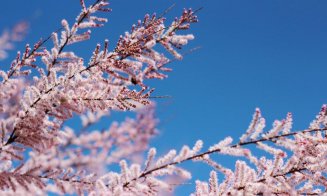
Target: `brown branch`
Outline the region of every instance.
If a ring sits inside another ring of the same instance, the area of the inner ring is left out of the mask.
[[[58,51],[58,56],[59,56],[65,47],[68,43],[71,38],[72,38],[73,34],[68,35],[65,41],[64,44],[61,45]],[[87,12],[84,12],[81,18],[77,21],[77,25],[78,25],[84,21],[84,19],[86,19],[89,14],[89,10],[88,8]],[[49,69],[47,75],[48,77],[50,74],[50,69],[57,63],[57,59],[59,58],[54,58],[51,64],[51,66],[49,66]],[[93,3],[91,7],[92,8],[101,1],[103,0],[95,0],[97,1]]]
[[[36,43],[33,48],[29,53],[28,55],[24,56],[24,57],[19,65],[24,65],[24,61],[29,58],[44,44],[53,36],[51,35],[50,34],[47,38],[42,41],[41,42],[42,38],[41,37],[40,43]],[[6,84],[9,80],[15,73],[16,71],[16,67],[18,66],[16,63],[16,66],[11,68],[9,71],[7,79],[2,82],[2,85]],[[63,29],[62,27],[60,28],[59,28],[54,32],[58,32]]]
[[[147,176],[156,171],[166,168],[170,166],[176,165],[187,161],[193,160],[204,157],[206,155],[207,155],[222,151],[220,150],[222,149],[214,149],[216,150],[211,150],[192,156],[180,161],[175,161],[152,169],[144,172],[138,177],[133,179],[130,181],[124,184],[124,187],[127,187],[131,182]],[[289,136],[293,136],[297,134],[304,133],[309,133],[322,131],[326,131],[327,130],[327,126],[326,128],[315,129],[311,129],[299,131],[294,132],[280,135],[270,137],[266,138],[263,138],[256,140],[245,142],[241,142],[230,146],[228,147],[234,148],[247,145],[254,144],[261,142],[268,141],[274,142],[279,138],[287,137]]]
[[[15,135],[17,128],[16,130],[16,126],[9,137],[9,138],[5,144],[6,145],[13,143],[17,138],[18,136]],[[65,42],[60,48],[58,52],[59,55],[67,44],[72,35],[70,35],[65,41]],[[77,24],[79,24],[88,16],[89,12],[85,12],[81,18],[78,22]],[[40,97],[34,101],[30,106],[30,108],[34,107],[41,99],[41,97]],[[46,93],[43,94],[47,94],[51,91],[57,86],[60,84],[58,84],[51,88],[44,92]],[[102,0],[96,0],[91,7],[93,7]],[[52,63],[52,67],[56,62],[56,59],[54,59]],[[51,67],[49,67],[49,70],[47,76],[49,76]],[[25,113],[25,116],[29,113],[28,109]],[[46,41],[52,37],[50,35],[46,40]],[[35,49],[29,54],[31,54],[37,50]],[[45,43],[45,41],[41,43]],[[56,30],[59,31],[60,29]],[[13,74],[14,73],[10,74],[13,75]],[[22,118],[23,120],[24,118],[24,117]]]
[[[74,98],[71,100],[79,100],[94,101],[108,101],[106,100],[112,101],[116,99],[113,98]],[[163,95],[165,96],[154,96],[144,97],[147,99],[158,99],[167,98],[171,98],[171,96],[167,95]],[[121,100],[132,100],[135,98],[128,97],[124,97],[126,98],[121,98]]]
[[[133,181],[137,180],[141,178],[146,178],[146,176],[158,170],[165,168],[169,166],[176,165],[181,163],[187,161],[203,157],[205,155],[214,153],[220,151],[220,149],[216,149],[216,150],[209,151],[195,155],[178,162],[174,162],[167,164],[164,165],[160,167],[152,169],[142,173],[139,177],[135,178],[130,181],[123,184],[123,188],[128,188],[128,185]],[[298,131],[286,134],[284,134],[267,138],[255,140],[247,142],[241,142],[237,144],[232,145],[229,147],[234,147],[243,146],[251,144],[255,144],[259,142],[267,141],[271,141],[274,142],[274,140],[278,139],[278,138],[291,136],[302,133],[309,133],[313,132],[326,131],[327,129],[327,128],[323,128],[319,129],[315,129]],[[27,174],[23,174],[30,177],[34,177],[56,181],[62,181],[70,183],[78,183],[87,185],[94,186],[94,182],[91,182],[79,180],[73,180],[69,178],[56,178],[44,176],[38,175],[40,176],[35,176]],[[291,169],[287,172],[281,174],[277,174],[271,177],[285,176],[296,172],[300,172],[303,173],[301,172],[307,169],[305,168],[300,167],[302,168],[293,168]],[[257,181],[258,182],[263,182],[267,179],[264,178]],[[241,190],[245,188],[246,187],[240,187],[237,189]],[[309,192],[309,195],[317,195],[314,193],[310,194]],[[106,186],[109,187],[108,183]],[[281,193],[277,193],[275,194],[279,194]]]
[[[28,55],[27,54],[19,65],[23,65],[25,60],[32,56],[36,51],[52,37],[52,34],[45,39],[39,43],[35,45],[35,47],[30,51]],[[16,71],[16,65],[14,68],[9,71],[8,75],[8,79],[4,81],[3,81],[2,85],[6,84],[7,81],[13,76]],[[89,13],[87,12],[85,13],[84,13],[80,20],[79,20],[77,24],[79,24],[86,18]],[[68,41],[71,37],[71,34],[70,37],[66,39],[64,46],[60,48],[58,54],[60,54],[65,46],[66,44],[67,46]],[[63,28],[62,26],[55,31],[56,33],[62,30]],[[98,0],[94,3],[93,3],[92,7],[93,7],[101,0]],[[56,59],[53,59],[55,60],[52,62],[53,66],[56,62]],[[48,74],[49,76],[49,71]]]
[[[99,65],[100,63],[100,61],[96,62],[94,62],[94,63],[79,71],[68,77],[67,80],[69,80],[75,77],[76,74],[81,74],[86,71],[90,70],[91,68]],[[9,138],[5,144],[6,145],[8,145],[12,143],[16,140],[18,136],[15,135],[16,130],[16,126],[13,130],[13,131],[9,137]],[[106,58],[109,59],[115,59],[118,55],[119,57],[119,53],[123,51],[119,50],[117,51],[115,50],[116,51]],[[61,84],[58,84],[60,83],[56,84],[52,87],[46,91],[45,91],[43,95],[45,95],[49,93],[53,90],[58,86]],[[141,39],[129,45],[127,48],[130,48],[140,43],[144,39]],[[34,101],[30,106],[30,108],[34,107],[41,99],[41,97],[40,97]],[[24,117],[21,117],[21,119],[24,119],[29,112],[29,110],[28,109],[25,113]],[[130,56],[124,56],[119,59],[122,60],[127,58]],[[166,38],[162,38],[158,40],[155,41],[158,43]],[[158,32],[152,32],[154,33],[148,36],[150,36]],[[177,30],[177,26],[178,27],[177,25],[174,30]],[[101,0],[97,0],[98,3]],[[169,27],[164,28],[165,29]],[[159,17],[158,19],[160,19]],[[144,49],[143,47],[142,49]]]
[[[165,10],[164,9],[163,14],[162,12],[159,16],[159,18],[165,17],[164,16],[168,13],[175,7],[176,3],[173,4]]]
[[[305,175],[301,172],[308,169],[304,168],[299,168],[293,167],[295,168],[291,168],[289,171],[282,174],[278,174],[271,176],[271,177],[275,178],[280,176],[284,176],[284,177],[290,174],[292,174],[296,172],[299,172],[303,174],[303,175]],[[257,181],[255,182],[264,182],[268,179],[265,178],[263,178]],[[305,193],[305,195],[319,195],[316,193]],[[277,195],[280,194],[285,194],[285,192],[275,192],[273,193]],[[238,187],[238,190],[243,190],[247,187],[243,186],[242,187]],[[262,193],[258,193],[258,195],[262,195]]]

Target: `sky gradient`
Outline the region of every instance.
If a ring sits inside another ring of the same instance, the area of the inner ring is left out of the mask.
[[[189,32],[193,33],[196,39],[190,43],[186,49],[191,49],[200,45],[200,49],[188,55],[180,62],[175,62],[170,65],[174,70],[166,80],[151,82],[152,86],[156,88],[155,95],[169,95],[173,98],[158,100],[158,116],[161,120],[159,127],[161,131],[160,135],[152,141],[152,145],[158,148],[159,153],[164,153],[173,148],[180,149],[184,144],[193,145],[197,139],[202,139],[207,147],[230,135],[236,140],[247,128],[256,107],[260,108],[267,122],[268,129],[274,120],[284,118],[288,112],[292,112],[294,117],[294,130],[305,129],[319,111],[322,104],[327,103],[326,79],[327,67],[327,1],[319,0],[314,1],[300,0],[277,0],[273,1],[257,0],[182,0],[178,1],[140,0],[136,1],[128,0],[111,0],[112,12],[108,14],[109,21],[104,28],[92,30],[92,37],[90,41],[78,44],[76,53],[88,59],[95,45],[107,38],[114,44],[118,39],[119,35],[130,29],[131,25],[146,14],[155,12],[160,13],[176,2],[175,8],[166,16],[169,21],[180,14],[183,8],[203,8],[198,14],[200,22],[194,25]],[[72,23],[80,10],[79,1],[58,0],[54,1],[35,0],[31,1],[18,0],[1,2],[0,11],[0,29],[10,27],[22,20],[26,20],[30,22],[31,27],[25,41],[16,45],[16,50],[23,50],[25,42],[34,43],[41,37],[46,37],[59,27],[61,19],[65,18]],[[184,165],[193,171],[194,179],[177,189],[176,195],[186,195],[194,190],[194,180],[199,179],[208,180],[210,168],[197,163]],[[215,156],[215,160],[220,160],[223,165],[234,168],[234,160],[224,157]],[[7,60],[0,62],[0,66],[8,64],[13,57],[13,52]]]

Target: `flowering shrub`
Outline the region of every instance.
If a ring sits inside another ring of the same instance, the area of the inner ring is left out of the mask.
[[[213,168],[208,183],[197,181],[194,195],[270,195],[274,194],[289,195],[305,194],[318,195],[326,190],[327,142],[325,135],[327,119],[327,106],[323,106],[321,111],[308,129],[292,132],[292,114],[288,114],[284,121],[274,121],[273,128],[265,132],[265,120],[257,108],[247,131],[236,144],[229,136],[206,150],[202,150],[203,142],[198,140],[193,147],[183,146],[179,153],[174,149],[156,159],[156,148],[149,148],[149,140],[159,132],[156,128],[157,120],[154,115],[155,105],[151,102],[153,89],[145,84],[146,79],[164,79],[171,69],[166,66],[174,59],[183,59],[179,50],[195,37],[191,34],[183,34],[183,30],[189,29],[190,25],[197,22],[196,11],[186,10],[169,25],[165,23],[164,15],[147,15],[132,26],[131,30],[120,37],[116,45],[110,50],[109,41],[105,40],[102,45],[96,45],[90,59],[86,60],[69,50],[69,45],[88,40],[91,35],[90,29],[103,26],[108,20],[97,16],[99,12],[110,12],[109,3],[104,0],[96,0],[91,6],[80,0],[81,11],[73,24],[65,20],[61,21],[62,27],[53,33],[46,39],[41,40],[32,46],[26,45],[24,52],[19,52],[8,70],[0,70],[0,140],[0,183],[1,195],[42,195],[50,193],[62,194],[115,195],[152,195],[163,194],[174,189],[177,180],[179,184],[191,178],[191,173],[180,167],[180,163],[191,161],[203,162]],[[133,110],[137,113],[135,119],[129,118],[120,123],[115,122],[101,131],[87,129],[102,118],[107,118],[112,110],[119,111]],[[5,58],[8,50],[12,48],[12,42],[21,39],[27,26],[20,24],[10,33],[5,32],[0,39],[0,58]],[[223,154],[243,157],[245,161],[236,161],[235,170],[224,167],[210,157],[215,154]],[[82,128],[77,131],[65,124],[75,113],[82,119]],[[268,154],[264,157],[256,157],[247,146],[254,145]],[[218,183],[216,172],[220,172],[225,176],[224,180]],[[52,40],[53,48],[47,48],[43,45]],[[119,163],[120,169],[110,169]],[[160,51],[160,47],[166,50],[170,55]],[[147,151],[147,157],[143,160],[143,153]]]

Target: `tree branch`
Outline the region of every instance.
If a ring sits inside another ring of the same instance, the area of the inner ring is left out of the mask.
[[[180,161],[175,161],[149,170],[142,173],[139,177],[135,178],[128,182],[124,184],[124,187],[127,187],[131,182],[147,176],[156,171],[175,165],[188,161],[197,159],[205,156],[211,154],[222,151],[220,150],[222,149],[214,149],[216,150],[211,150],[192,156]],[[241,142],[230,146],[228,147],[234,148],[247,145],[254,144],[261,142],[268,141],[275,142],[276,139],[291,136],[302,133],[309,133],[323,131],[327,131],[327,126],[326,128],[314,129],[304,130],[275,136],[266,138],[263,138],[256,140],[245,142]],[[291,173],[297,171],[297,170],[292,171],[291,169],[290,171]],[[301,169],[299,171],[303,170],[305,169]]]

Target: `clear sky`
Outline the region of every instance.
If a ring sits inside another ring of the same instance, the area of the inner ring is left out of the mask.
[[[178,15],[184,7],[203,8],[199,15],[200,22],[191,27],[196,39],[189,44],[188,49],[199,46],[201,49],[185,57],[183,61],[174,63],[170,65],[174,70],[165,81],[152,82],[156,90],[155,95],[171,95],[172,99],[158,100],[158,115],[161,120],[160,128],[161,133],[152,143],[161,154],[172,148],[180,149],[183,144],[191,145],[198,139],[202,139],[208,147],[226,136],[230,135],[237,139],[246,129],[256,107],[261,108],[269,128],[274,119],[280,119],[285,117],[287,112],[294,112],[294,129],[305,129],[319,111],[322,104],[327,102],[326,78],[327,70],[327,1],[323,0],[308,1],[304,0],[276,0],[272,1],[262,0],[174,0],[111,0],[112,13],[108,14],[109,22],[103,29],[94,29],[91,41],[79,44],[77,54],[87,58],[97,42],[101,42],[106,38],[116,43],[118,36],[128,29],[146,13],[161,12],[174,3],[175,7],[166,17],[171,18]],[[28,20],[32,26],[26,39],[29,43],[33,43],[41,37],[45,37],[58,28],[63,17],[72,22],[80,9],[78,1],[58,0],[54,1],[36,0],[17,0],[13,1],[1,1],[0,12],[0,28],[9,27],[21,20]],[[194,179],[207,179],[209,174],[209,168],[197,163],[184,165],[193,171]],[[177,195],[185,195],[194,190],[194,180],[177,190]],[[234,160],[224,157],[216,156],[215,160],[221,160],[222,165],[234,167]],[[24,43],[19,43],[16,48],[22,50]],[[9,61],[2,61],[1,65]]]

